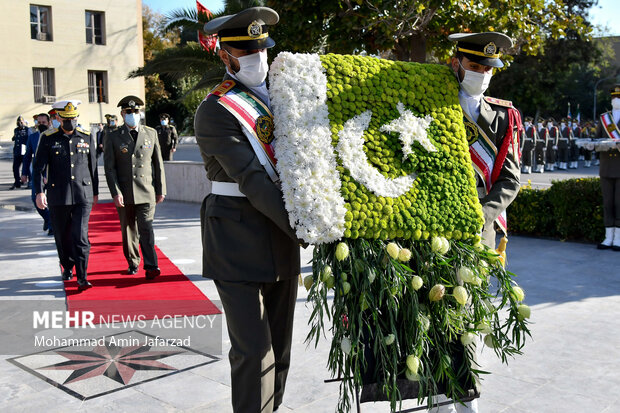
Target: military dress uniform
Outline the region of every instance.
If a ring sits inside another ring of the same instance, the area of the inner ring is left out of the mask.
[[[169,161],[173,160],[173,153],[177,146],[178,142],[178,134],[175,127],[169,124],[163,125],[159,124],[156,128],[157,133],[162,155],[163,161]],[[169,120],[169,116],[166,114],[162,114],[160,118]]]
[[[603,217],[606,230],[605,240],[598,245],[598,249],[607,249],[611,248],[615,251],[620,251],[620,85],[616,85],[611,91],[612,102],[613,110],[605,113],[601,115],[601,125],[597,133],[597,137],[601,139],[608,139],[609,144],[604,147],[597,148],[600,159],[599,173],[603,200]]]
[[[17,119],[17,126],[14,130],[12,141],[14,142],[13,151],[13,170],[14,182],[10,189],[19,188],[21,187],[21,181],[20,168],[26,151],[26,147],[29,133],[29,128],[25,126],[23,117],[19,116]],[[30,176],[29,171],[27,176]]]
[[[50,220],[61,265],[63,269],[63,279],[70,279],[74,265],[79,286],[91,286],[86,282],[90,243],[88,237],[88,222],[94,199],[98,194],[98,178],[94,140],[88,132],[78,127],[70,135],[61,129],[49,129],[42,134],[36,152],[33,165],[33,182],[37,196],[45,191],[50,214]],[[75,101],[69,101],[57,113],[62,117],[73,118],[78,116]],[[42,175],[47,172],[47,185],[42,184]],[[59,106],[66,102],[62,101],[54,105]]]
[[[555,126],[555,120],[551,117],[547,122],[546,126],[548,133],[547,140],[546,157],[546,171],[554,171],[556,164],[558,161],[558,155],[557,157],[559,138],[559,130],[557,126]]]
[[[540,173],[544,173],[546,161],[546,151],[548,139],[548,131],[542,124],[538,128],[537,133],[537,137],[535,147],[535,152],[536,172]]]
[[[166,188],[164,167],[156,131],[148,126],[138,125],[132,130],[125,121],[124,125],[106,134],[104,139],[104,166],[107,183],[113,198],[121,194],[125,203],[123,207],[117,207],[121,228],[124,255],[128,263],[128,274],[136,274],[140,263],[139,247],[142,253],[143,263],[147,278],[151,279],[159,275],[158,261],[155,249],[155,239],[152,225],[154,217],[157,196],[165,196]],[[120,101],[118,106],[124,109],[129,108],[138,109],[144,105],[141,99],[135,96],[128,96]]]
[[[562,118],[559,130],[560,135],[558,139],[558,154],[559,170],[566,170],[568,167],[568,163],[570,160],[571,137],[572,133],[571,128],[568,126],[566,118]]]
[[[570,122],[568,128],[569,126],[571,140],[570,143],[570,158],[569,169],[577,169],[578,167],[580,156],[580,149],[577,143],[577,139],[580,139],[581,132],[581,128],[574,122]]]
[[[525,129],[525,133],[521,142],[522,146],[522,165],[523,163],[522,172],[525,173],[531,173],[532,169],[534,153],[535,145],[536,147],[537,133],[535,127],[531,123],[533,119],[529,117],[525,119],[526,123]]]
[[[97,132],[97,158],[102,154],[104,150],[104,146],[105,136],[109,133],[117,129],[118,127],[117,116],[112,114],[105,114],[106,121],[106,125],[103,126],[102,130]]]
[[[203,276],[214,279],[224,309],[231,345],[229,356],[231,367],[232,405],[235,413],[270,412],[281,404],[289,367],[294,313],[300,270],[299,241],[290,225],[282,194],[274,179],[260,162],[251,142],[251,131],[246,130],[235,115],[219,102],[232,89],[245,93],[259,105],[268,109],[267,90],[265,84],[249,88],[231,73],[198,107],[194,124],[196,136],[207,174],[213,185],[212,192],[204,198],[201,210],[201,223],[203,247]],[[277,23],[278,14],[269,8],[255,7],[243,11],[233,16],[220,17],[207,23],[204,30],[208,34],[218,34],[220,42],[237,49],[256,50],[272,47],[275,43],[268,35],[265,26]],[[269,142],[273,135],[271,131],[264,142]]]

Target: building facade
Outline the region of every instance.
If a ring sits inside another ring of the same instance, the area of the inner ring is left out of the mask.
[[[86,128],[105,121],[104,114],[109,113],[120,115],[116,103],[123,97],[131,94],[144,98],[144,78],[127,79],[129,72],[143,65],[142,0],[4,0],[0,18],[0,35],[3,40],[0,45],[0,141],[10,141],[17,117],[22,114],[32,127],[34,114],[48,111],[55,100],[81,99],[79,123]]]

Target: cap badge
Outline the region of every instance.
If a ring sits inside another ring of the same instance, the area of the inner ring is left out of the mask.
[[[63,110],[66,112],[71,112],[75,110],[75,108],[74,106],[70,101],[64,108]]]
[[[490,42],[484,47],[483,52],[485,55],[486,56],[491,56],[496,54],[497,50],[497,46],[492,42]]]
[[[253,39],[260,37],[263,33],[262,26],[259,22],[255,20],[248,27],[247,31],[249,36]]]
[[[134,102],[136,101],[130,100],[128,103],[129,106],[134,107],[135,107],[136,103]]]

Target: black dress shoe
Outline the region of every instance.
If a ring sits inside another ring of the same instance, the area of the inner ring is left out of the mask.
[[[65,281],[71,280],[73,277],[72,269],[64,269],[62,273],[62,280]]]
[[[161,272],[159,268],[154,268],[156,269],[146,269],[145,271],[146,275],[146,279],[151,280],[155,278],[160,275]]]
[[[78,279],[77,284],[78,282],[78,291],[80,291],[88,289],[92,287],[92,284],[85,279]]]
[[[49,228],[49,223],[48,221],[44,221],[43,227],[43,231],[47,231]]]
[[[613,246],[609,246],[602,243],[600,243],[597,245],[597,249],[604,250],[613,248],[611,247]]]
[[[129,267],[127,271],[128,276],[129,275],[133,275],[137,273],[138,271],[138,267],[130,266]]]
[[[620,251],[620,246],[614,246],[616,245],[612,246],[612,250],[615,251]]]

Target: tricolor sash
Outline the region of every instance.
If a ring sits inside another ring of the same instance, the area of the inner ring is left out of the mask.
[[[611,112],[607,112],[601,115],[601,120],[604,127],[605,131],[609,137],[614,140],[620,140],[620,131],[617,124],[613,121],[613,117]]]
[[[465,112],[463,112],[470,154],[475,172],[479,175],[484,186],[485,194],[488,194],[493,184],[493,172],[495,167],[498,150],[494,143],[488,137],[480,127],[474,122],[470,118]],[[507,235],[507,221],[506,212],[504,209],[495,221],[502,231]],[[497,167],[501,168],[501,165]]]
[[[218,102],[224,107],[238,120],[256,155],[270,177],[275,182],[279,181],[275,166],[277,162],[272,144],[273,136],[273,115],[267,106],[258,98],[251,93],[234,86],[219,98]]]

